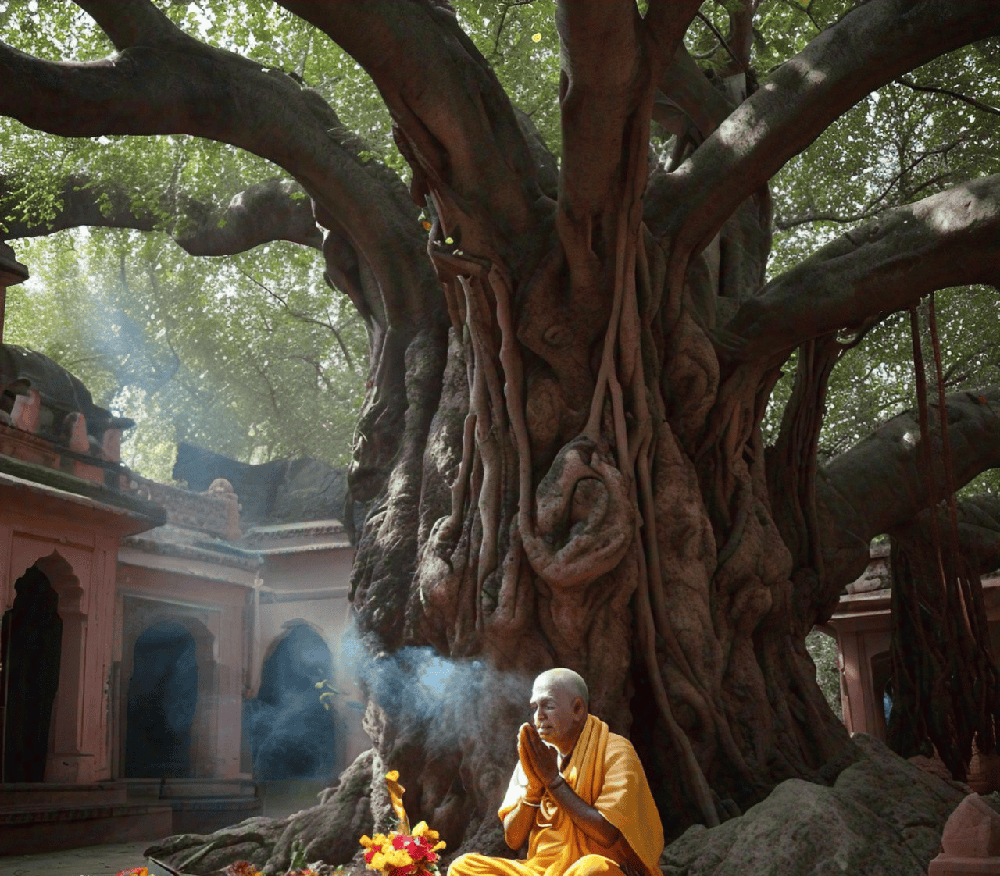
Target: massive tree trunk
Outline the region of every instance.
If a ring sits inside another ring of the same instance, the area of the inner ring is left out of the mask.
[[[533,674],[557,664],[578,670],[591,685],[592,709],[639,748],[669,835],[695,821],[713,824],[759,800],[785,777],[827,781],[853,757],[846,732],[823,700],[803,639],[827,613],[884,520],[865,510],[865,484],[849,471],[834,490],[816,470],[816,443],[827,376],[844,346],[837,332],[859,331],[944,284],[996,281],[1000,178],[987,178],[895,211],[833,243],[788,274],[764,284],[772,228],[767,179],[849,106],[902,71],[1000,28],[997,4],[876,0],[858,6],[754,90],[742,73],[713,88],[680,42],[700,3],[651,0],[644,19],[627,0],[560,3],[562,152],[559,168],[444,4],[395,0],[350,4],[282,1],[349,51],[372,76],[393,115],[398,146],[414,172],[409,194],[435,219],[427,241],[413,202],[345,136],[332,112],[289,81],[188,39],[142,1],[79,0],[123,50],[114,62],[74,69],[0,51],[0,73],[21,86],[0,97],[0,111],[61,134],[186,132],[234,143],[284,165],[312,197],[330,280],[351,296],[368,323],[373,343],[370,388],[358,429],[351,480],[354,501],[372,504],[360,537],[352,591],[356,623],[366,650],[367,728],[374,742],[372,805],[379,818],[387,813],[381,775],[399,769],[412,819],[427,819],[457,849],[501,850],[495,810],[516,757],[514,743]],[[780,366],[799,347],[800,377],[776,448],[765,454],[760,425]],[[674,165],[649,177],[649,125],[654,117],[679,134]],[[180,70],[204,83],[196,109],[174,79]],[[136,70],[149,76],[143,114],[133,111]],[[912,490],[899,513],[912,517],[926,505]],[[254,106],[238,98],[256,87]],[[887,474],[911,477],[902,463]]]

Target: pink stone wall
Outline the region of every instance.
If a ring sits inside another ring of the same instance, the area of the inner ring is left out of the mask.
[[[52,493],[39,492],[5,481],[0,483],[0,504],[5,509],[0,524],[0,606],[4,612],[13,605],[15,581],[36,562],[58,594],[58,611],[63,622],[60,680],[53,712],[50,752],[46,769],[46,781],[84,783],[109,778],[111,769],[107,720],[114,617],[115,566],[120,535],[127,518],[83,501],[68,501]]]
[[[127,554],[118,569],[118,593],[121,636],[115,645],[115,658],[121,666],[117,710],[120,720],[116,741],[119,762],[124,763],[126,701],[136,640],[147,628],[164,621],[178,623],[186,628],[195,640],[199,675],[198,703],[192,728],[192,777],[241,778],[240,765],[243,678],[247,658],[246,649],[247,594],[253,579],[252,573],[233,570],[234,576],[245,578],[245,583],[214,580],[208,576],[217,571],[207,564],[185,563],[186,571],[144,567],[128,560],[134,554]]]

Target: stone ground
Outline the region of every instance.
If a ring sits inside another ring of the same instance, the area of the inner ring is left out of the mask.
[[[150,836],[149,840],[87,847],[63,851],[14,856],[0,856],[0,876],[114,876],[121,871],[147,865],[142,851],[161,838]],[[323,783],[309,782],[289,782],[282,786],[276,783],[269,788],[263,799],[263,811],[266,816],[278,818],[314,805],[316,790]]]
[[[64,851],[15,856],[0,857],[0,876],[113,876],[123,870],[145,865],[146,860],[141,852],[158,838],[152,838],[146,841],[87,847]]]

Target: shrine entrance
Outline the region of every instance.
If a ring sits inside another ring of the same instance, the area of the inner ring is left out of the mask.
[[[333,769],[336,760],[336,737],[333,715],[323,707],[316,684],[333,678],[332,655],[322,637],[305,624],[295,624],[278,643],[264,662],[258,696],[250,707],[251,737],[254,778],[259,781],[326,777]]]
[[[131,777],[184,778],[192,776],[191,742],[193,721],[197,710],[199,670],[197,662],[195,639],[183,625],[172,622],[161,622],[145,630],[136,640],[133,652],[133,668],[128,687],[125,757],[125,776]]]
[[[15,597],[12,608],[3,613],[0,637],[0,726],[3,730],[0,745],[0,782],[44,782],[54,701],[59,684],[63,623],[58,612],[58,595],[48,579],[34,564],[15,583]]]

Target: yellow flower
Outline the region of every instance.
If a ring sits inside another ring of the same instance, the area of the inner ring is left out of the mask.
[[[399,779],[399,774],[398,770],[392,770],[386,774],[385,779],[392,782],[397,782]]]
[[[540,42],[541,38],[541,34],[540,33],[536,33],[531,36],[532,41],[537,43]]]
[[[443,841],[439,842],[439,833],[435,830],[431,829],[424,820],[415,826],[412,832],[412,836],[417,837],[424,837],[430,842],[437,842],[433,847],[434,851],[445,848],[447,844]]]
[[[413,829],[412,836],[417,837],[425,837],[429,840],[437,840],[439,837],[439,833],[432,829],[430,829],[426,821],[420,821]]]
[[[385,855],[386,862],[390,867],[406,868],[413,864],[412,859],[407,851],[402,849],[398,850],[393,849]]]

